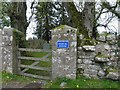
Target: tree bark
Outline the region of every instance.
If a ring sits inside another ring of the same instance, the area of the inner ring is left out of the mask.
[[[27,7],[26,2],[13,2],[12,1],[11,6],[8,13],[9,16],[11,21],[11,27],[15,28],[24,33],[26,37],[26,30],[28,26],[26,15],[26,13]]]
[[[92,29],[94,28],[95,12],[95,2],[85,2],[84,8],[82,12],[79,12],[76,7],[74,3],[72,2],[68,2],[70,3],[64,3],[64,5],[66,9],[71,20],[71,26],[77,28],[78,28],[78,33],[85,35],[84,36],[89,38],[92,37],[94,32],[92,31],[96,29]]]

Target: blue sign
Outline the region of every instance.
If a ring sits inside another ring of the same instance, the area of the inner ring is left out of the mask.
[[[69,48],[69,41],[67,40],[58,40],[57,43],[57,48]]]

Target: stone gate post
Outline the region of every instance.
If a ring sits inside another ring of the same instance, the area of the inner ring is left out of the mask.
[[[0,71],[2,71],[2,31],[1,33],[2,30],[0,28]]]
[[[0,59],[2,63],[2,71],[12,72],[11,73],[13,72],[12,63],[12,37],[13,33],[12,35],[12,29],[8,28],[10,29],[6,28],[4,28],[4,29],[0,31],[0,39],[1,37],[0,41],[0,45],[1,49],[0,53],[1,55],[0,54],[1,58],[2,59]]]
[[[11,28],[5,28],[2,30],[0,30],[0,69],[3,71],[10,72],[11,73],[18,74],[18,64],[17,51],[17,47],[15,38],[13,38],[14,34],[13,36],[13,30],[15,29]]]
[[[66,25],[62,25],[58,27],[50,31],[52,31],[52,79],[55,79],[57,77],[64,77],[72,79],[76,79],[76,67],[77,47],[77,29],[71,27]]]

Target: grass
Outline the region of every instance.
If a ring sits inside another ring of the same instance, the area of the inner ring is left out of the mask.
[[[66,88],[116,88],[116,89],[120,88],[120,81],[115,81],[104,79],[89,79],[82,76],[80,76],[75,80],[73,80],[65,78],[58,78],[54,81],[53,82],[51,81],[47,81],[47,84],[42,88],[63,88],[61,87],[60,86],[60,85],[62,82],[66,82],[67,84],[63,87]],[[23,76],[17,75],[12,74],[4,72],[0,72],[0,75],[2,75],[2,83],[5,84],[9,82],[16,81],[23,84],[23,83],[26,84],[31,82],[35,82],[39,81],[39,79],[31,78]]]
[[[21,83],[25,83],[23,84],[27,83],[34,82],[38,81],[38,79],[26,77],[25,76],[17,75],[9,73],[4,72],[0,72],[0,74],[2,77],[2,84],[5,84],[12,81],[17,81]]]
[[[80,76],[75,80],[74,80],[63,78],[59,78],[52,82],[50,82],[44,87],[47,88],[61,88],[60,85],[62,82],[66,82],[68,84],[63,88],[120,88],[120,84],[119,86],[120,82],[120,81],[115,81],[104,79],[88,79],[82,76]]]

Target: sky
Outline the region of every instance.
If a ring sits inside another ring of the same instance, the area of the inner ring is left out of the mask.
[[[33,34],[36,28],[37,24],[35,22],[35,15],[31,18],[31,22],[28,27],[26,33],[27,33],[26,38],[26,39],[35,37],[37,37]],[[31,11],[30,6],[32,1],[35,1],[33,0],[27,0],[27,11],[26,16],[27,14],[27,19],[28,21],[31,15]]]
[[[27,29],[27,35],[26,35],[27,36],[26,39],[30,38],[37,37],[33,34],[36,28],[37,24],[35,23],[35,14],[31,20],[31,23],[29,25]],[[112,20],[112,22],[111,23],[109,23],[109,27],[111,27],[113,29],[113,31],[116,31],[116,29],[117,29],[117,32],[118,32],[118,19],[116,18]],[[31,15],[31,9],[30,9],[31,2],[35,0],[27,0],[27,12],[26,15],[27,15],[27,21]],[[97,28],[99,33],[100,32],[100,33],[106,30],[102,27]],[[104,21],[105,18],[106,18],[106,15],[104,14],[102,15],[102,20]],[[116,0],[106,0],[109,1],[110,3],[114,3]],[[76,0],[79,1],[79,0]],[[117,28],[115,29],[115,28]],[[99,0],[100,1],[100,0]],[[108,30],[107,31],[108,31]]]

